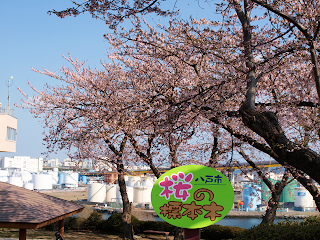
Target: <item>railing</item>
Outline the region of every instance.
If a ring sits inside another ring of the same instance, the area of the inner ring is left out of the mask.
[[[9,109],[9,112],[7,108],[0,107],[0,114],[7,114],[13,117],[14,117],[14,109]]]

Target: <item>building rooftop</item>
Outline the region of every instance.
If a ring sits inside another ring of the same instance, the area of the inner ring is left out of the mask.
[[[46,225],[55,222],[82,211],[85,206],[40,193],[29,190],[6,183],[0,181],[0,227],[11,228],[23,228],[27,229],[34,228],[38,228]]]

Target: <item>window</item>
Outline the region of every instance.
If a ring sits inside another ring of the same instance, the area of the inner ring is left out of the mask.
[[[7,140],[16,141],[17,137],[17,130],[13,128],[9,127],[7,127],[7,134],[6,138]]]

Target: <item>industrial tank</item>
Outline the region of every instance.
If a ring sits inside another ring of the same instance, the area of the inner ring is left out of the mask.
[[[66,187],[78,187],[78,173],[70,172],[64,172],[64,179],[63,183],[65,186]]]
[[[83,184],[87,184],[87,176],[85,175],[81,175],[80,180],[80,182],[81,180]]]
[[[33,186],[35,190],[47,190],[52,189],[52,176],[48,174],[34,174],[33,177],[33,182],[34,186]]]
[[[301,187],[296,187],[295,190],[295,200],[294,205],[295,207],[304,209],[305,208],[313,208],[316,206],[312,196],[305,188]]]
[[[133,202],[134,198],[134,189],[135,188],[126,186],[127,194],[129,202]],[[116,188],[116,199],[113,200],[113,202],[122,203],[122,198],[119,185],[117,183]]]
[[[143,204],[146,203],[150,203],[151,201],[151,195],[152,187],[145,187],[142,186],[138,187],[133,187],[133,202],[135,203],[139,203]]]
[[[257,209],[257,205],[261,204],[261,187],[258,185],[251,184],[247,184],[243,186],[243,197],[244,209],[250,211],[254,211]]]
[[[34,188],[33,189],[34,185],[32,182],[25,182],[23,185],[24,188],[29,190],[33,190]]]
[[[295,188],[297,184],[297,180],[294,180],[287,184],[287,185],[283,190],[280,198],[280,202],[294,202],[295,200]]]
[[[62,185],[64,182],[64,172],[58,172],[58,177],[59,181],[58,179],[58,184]]]
[[[7,170],[0,170],[0,182],[8,182],[9,171]]]
[[[52,184],[56,185],[57,184],[59,183],[59,178],[58,174],[60,173],[53,171],[48,172],[46,173],[52,176]]]
[[[293,202],[295,201],[294,197],[294,193],[297,182],[295,179],[288,184],[287,185],[283,190],[280,197],[279,202]],[[262,199],[268,202],[269,199],[271,195],[270,191],[266,184],[263,181],[262,184],[262,189],[263,191],[261,195]],[[270,179],[269,179],[272,183],[273,184],[274,184],[279,181],[271,179]]]
[[[87,201],[91,202],[100,203],[104,203],[106,198],[106,186],[105,184],[97,183],[91,183],[89,184],[88,185],[88,194],[87,192],[88,197]]]
[[[262,181],[262,186],[261,199],[267,202],[268,202],[271,195],[271,193],[267,185]],[[273,185],[274,184],[278,181],[273,179],[272,179],[269,179]]]
[[[30,172],[26,171],[15,171],[13,176],[20,177],[21,177],[23,183],[32,181],[32,174]]]
[[[106,185],[106,202],[116,202],[115,200],[117,197],[116,190],[117,192],[117,185],[115,184],[110,184]]]
[[[153,187],[153,183],[150,177],[144,176],[146,177],[141,177],[141,186],[146,187]]]
[[[8,183],[19,187],[23,187],[23,182],[21,177],[14,176],[10,176],[9,178],[8,176]]]

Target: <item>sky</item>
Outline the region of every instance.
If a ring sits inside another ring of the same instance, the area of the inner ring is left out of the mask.
[[[18,0],[14,1],[0,1],[0,8],[0,102],[4,106],[8,106],[8,78],[13,77],[10,84],[10,108],[14,110],[14,116],[18,119],[16,153],[0,153],[0,157],[27,156],[38,159],[46,149],[43,135],[44,127],[39,118],[34,118],[27,110],[18,108],[13,105],[20,104],[23,96],[17,88],[21,89],[31,97],[34,93],[28,85],[28,80],[37,90],[42,90],[45,83],[52,85],[58,84],[57,80],[32,71],[31,67],[40,70],[46,69],[59,72],[63,65],[68,64],[61,55],[66,55],[70,52],[72,57],[87,61],[87,66],[101,68],[100,60],[107,60],[108,43],[102,36],[110,31],[103,21],[92,18],[89,14],[83,14],[77,17],[69,17],[62,19],[47,13],[51,9],[62,10],[72,6],[71,1],[65,0],[56,0],[52,1],[44,0]],[[187,2],[183,0],[176,2],[176,7],[181,9],[182,18],[194,17],[199,18],[208,16],[212,17],[214,7],[206,5],[199,6],[198,2],[191,0]],[[67,151],[60,151],[54,154],[50,154],[47,159],[57,158],[62,162],[67,156]],[[149,18],[150,21],[157,22],[158,20]]]

